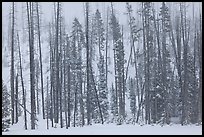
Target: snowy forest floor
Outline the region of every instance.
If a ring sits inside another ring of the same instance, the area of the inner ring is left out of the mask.
[[[137,125],[127,124],[122,125],[110,124],[103,124],[105,125],[99,124],[95,124],[90,126],[78,127],[69,127],[67,130],[64,126],[64,128],[57,127],[59,128],[52,128],[50,124],[49,130],[47,129],[46,124],[46,120],[40,119],[39,118],[38,126],[36,130],[32,130],[30,129],[30,125],[28,125],[28,130],[24,130],[24,128],[23,123],[24,125],[23,119],[19,119],[18,123],[11,126],[8,132],[2,132],[3,135],[202,135],[202,125],[198,126],[194,125],[181,126],[180,124],[168,125],[166,125],[162,127],[159,125],[145,125],[141,126],[136,124]]]

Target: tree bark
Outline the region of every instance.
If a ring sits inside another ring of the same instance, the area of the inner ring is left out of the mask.
[[[15,109],[16,113],[15,111],[16,115],[16,122],[14,123],[18,123],[18,102],[17,104],[18,98],[18,74],[17,72],[16,79],[16,87],[15,100]]]
[[[30,77],[31,85],[30,83],[31,99],[31,128],[32,130],[35,129],[35,77],[34,60],[34,38],[33,21],[33,3],[28,3],[27,1],[27,13],[28,17],[29,33],[29,48],[30,52],[29,50],[30,56]]]
[[[21,54],[20,45],[19,36],[17,32],[18,43],[19,51],[20,68],[20,70],[21,82],[23,95],[23,99],[24,113],[24,120],[25,124],[24,127],[25,125],[25,130],[27,130],[27,122],[26,107],[26,100],[25,91],[23,79],[22,67]]]
[[[13,126],[14,122],[14,28],[15,30],[14,25],[14,15],[15,17],[14,10],[14,1],[12,4],[12,32],[11,37],[12,35],[11,42],[11,83],[10,81],[11,85],[11,123]]]
[[[36,7],[37,14],[37,18],[38,26],[37,24],[38,28],[38,38],[39,46],[40,60],[40,64],[41,78],[41,87],[42,101],[42,107],[43,119],[45,119],[45,115],[44,104],[44,99],[43,84],[43,71],[42,67],[43,69],[42,63],[42,59],[41,44],[41,40],[40,25],[40,21],[39,12],[38,7],[39,9],[38,5],[38,1],[36,4],[37,4]]]

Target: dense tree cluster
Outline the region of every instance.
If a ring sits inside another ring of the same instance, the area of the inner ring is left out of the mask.
[[[9,37],[10,55],[11,62],[10,69],[10,90],[8,90],[2,81],[2,131],[7,131],[10,125],[19,122],[17,118],[23,114],[25,125],[25,129],[28,129],[27,124],[31,120],[31,129],[35,129],[38,122],[38,116],[42,113],[43,119],[47,119],[47,130],[50,122],[52,127],[74,127],[94,124],[95,123],[115,123],[119,125],[126,123],[151,124],[171,124],[173,118],[179,118],[179,123],[183,125],[190,124],[202,124],[202,14],[193,14],[193,17],[187,15],[188,7],[185,2],[178,3],[179,12],[172,14],[167,2],[161,2],[159,9],[155,9],[154,3],[150,2],[141,2],[136,3],[139,8],[135,15],[131,3],[126,2],[126,8],[127,26],[121,25],[118,18],[117,11],[112,2],[107,8],[107,14],[103,13],[98,9],[92,13],[90,3],[86,2],[84,5],[85,22],[80,22],[78,18],[74,18],[71,29],[68,32],[63,13],[63,4],[59,2],[53,3],[53,16],[49,24],[45,24],[41,20],[41,4],[37,2],[28,2],[24,3],[23,11],[25,11],[26,28],[22,32],[28,34],[28,39],[21,40],[20,38],[25,35],[16,31],[16,24],[19,20],[15,17],[16,11],[16,7],[14,1],[11,6]],[[29,84],[30,88],[26,89],[23,75],[25,68],[23,63],[22,52],[23,44],[29,45]],[[46,74],[44,69],[43,58],[43,48],[49,49],[47,63]],[[46,33],[47,43],[42,41]],[[41,31],[44,24],[48,28]],[[16,51],[14,47],[18,47]],[[27,117],[29,114],[30,120]]]

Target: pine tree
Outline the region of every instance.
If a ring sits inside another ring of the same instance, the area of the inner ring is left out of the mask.
[[[98,63],[99,73],[99,99],[103,115],[106,120],[108,117],[108,93],[106,89],[106,85],[105,80],[106,82],[105,75],[105,70],[104,63],[105,65],[104,57],[102,56],[100,56],[99,65]]]
[[[105,38],[104,34],[105,30],[104,29],[104,25],[101,16],[101,14],[97,8],[95,15],[94,14],[93,28],[92,32],[93,34],[93,38],[92,36],[94,46],[98,46],[98,56],[99,60],[98,65],[99,77],[98,81],[99,81],[98,87],[99,93],[99,99],[102,110],[103,115],[106,120],[108,116],[108,101],[107,97],[108,93],[106,89],[106,80],[105,69],[105,65],[104,54],[105,56],[104,50]],[[100,112],[95,112],[98,113]]]
[[[10,126],[11,121],[10,116],[10,98],[7,92],[8,92],[6,86],[3,81],[2,79],[2,132],[4,132],[8,131],[8,130]]]
[[[170,30],[170,25],[169,27],[170,21],[170,19],[169,10],[165,3],[166,2],[162,2],[162,7],[160,9],[160,14],[162,23],[161,27],[162,25],[162,79],[163,85],[162,87],[164,92],[165,103],[164,108],[165,106],[165,117],[164,122],[168,124],[170,123],[169,118],[169,102],[168,98],[169,88],[168,83],[170,82],[169,80],[171,73],[170,58],[170,54],[168,48],[167,38],[167,34]]]
[[[74,118],[77,117],[79,121],[76,123],[79,124],[80,120],[82,123],[80,124],[85,125],[83,124],[82,124],[84,120],[84,110],[82,88],[83,79],[82,79],[84,76],[82,68],[82,48],[85,47],[85,43],[84,34],[82,30],[82,27],[77,18],[75,18],[73,24],[72,30],[71,47],[70,62],[71,60],[71,74],[73,78],[71,82],[72,82],[72,89],[74,93],[71,93],[75,95],[74,99]],[[81,119],[79,119],[79,115],[81,115]],[[75,125],[76,121],[75,123],[74,121],[74,127]],[[75,113],[76,114],[78,115],[75,116]],[[80,107],[80,109],[77,108]],[[78,112],[79,111],[81,112]],[[74,120],[75,122],[75,119]]]
[[[118,101],[119,107],[118,105],[119,115],[119,119],[122,119],[122,121],[125,117],[125,110],[124,88],[125,85],[124,80],[124,54],[124,48],[122,38],[121,29],[119,23],[119,22],[116,18],[115,13],[113,11],[113,5],[112,7],[112,12],[111,21],[110,23],[112,31],[113,37],[113,46],[115,62],[115,73],[116,71],[115,78],[115,83],[117,88],[116,89],[116,100],[118,97]],[[118,123],[122,124],[121,122]]]

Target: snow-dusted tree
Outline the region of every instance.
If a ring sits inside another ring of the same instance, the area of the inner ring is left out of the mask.
[[[170,60],[169,44],[167,42],[167,34],[170,30],[170,18],[169,11],[168,7],[167,7],[165,2],[162,2],[162,7],[161,5],[160,12],[161,20],[162,42],[161,40],[162,44],[161,43],[162,47],[162,81],[163,85],[162,88],[164,93],[165,105],[164,104],[165,110],[165,118],[163,122],[168,124],[170,123],[169,114],[169,98],[168,100],[169,95],[168,95],[170,91],[169,90],[169,85],[170,81],[169,81],[172,74],[171,69],[170,63],[171,59]]]
[[[98,63],[99,77],[98,81],[99,81],[98,87],[99,93],[99,99],[102,110],[103,115],[105,119],[108,117],[108,98],[107,100],[108,93],[106,89],[106,78],[105,69],[105,65],[104,54],[105,56],[104,50],[105,38],[104,34],[105,30],[104,29],[104,25],[101,16],[101,14],[97,8],[95,15],[94,14],[93,28],[92,32],[93,34],[93,38],[92,36],[94,46],[97,46],[98,48]]]
[[[125,109],[124,88],[125,85],[124,80],[124,47],[122,39],[121,29],[118,21],[113,10],[113,6],[111,2],[112,10],[111,18],[110,25],[110,26],[112,30],[113,41],[114,59],[115,65],[114,63],[115,71],[115,83],[117,88],[115,88],[116,92],[116,100],[118,97],[118,109],[119,119],[124,119],[125,117]]]
[[[99,99],[103,115],[104,119],[107,119],[108,117],[108,91],[106,89],[106,85],[105,80],[106,82],[105,75],[105,70],[104,63],[105,65],[104,57],[102,56],[100,56],[98,67],[100,68],[99,71]]]
[[[11,121],[10,114],[11,113],[10,110],[10,98],[5,84],[4,83],[3,79],[2,82],[2,132],[8,131],[8,129],[10,126]]]
[[[80,124],[80,121],[83,126],[84,124],[84,110],[82,88],[83,79],[82,79],[84,75],[83,76],[82,61],[82,48],[85,47],[85,43],[84,34],[82,30],[82,27],[77,18],[74,19],[72,30],[73,28],[71,42],[71,48],[70,46],[71,52],[70,56],[71,68],[72,82],[72,89],[74,93],[73,93],[75,97],[74,102],[74,125],[75,127],[75,117],[78,117],[78,119],[81,120],[76,123]],[[75,116],[77,113],[78,115],[79,116]],[[80,116],[81,114],[81,118],[79,118]],[[80,108],[80,109],[78,108],[79,106]]]
[[[143,41],[144,59],[144,65],[145,89],[145,122],[149,124],[150,124],[151,121],[150,116],[150,89],[151,91],[150,71],[151,63],[150,58],[151,54],[150,53],[153,46],[153,30],[151,29],[152,21],[151,8],[152,3],[150,2],[145,2],[143,3],[142,4],[142,14],[143,32]]]
[[[198,102],[197,98],[198,96],[198,84],[197,79],[194,73],[195,69],[193,60],[193,56],[190,52],[188,55],[188,59],[187,66],[188,68],[187,73],[188,71],[187,75],[188,79],[187,78],[188,88],[187,100],[189,100],[186,102],[187,108],[188,118],[187,118],[190,124],[191,123],[195,124],[197,122],[198,114],[197,116],[198,112],[198,106],[196,105]]]

